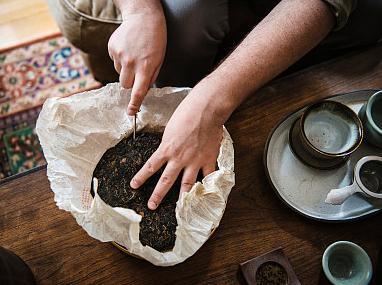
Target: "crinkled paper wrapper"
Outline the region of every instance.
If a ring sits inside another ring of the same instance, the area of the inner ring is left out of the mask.
[[[141,216],[131,209],[110,206],[103,202],[96,192],[94,200],[90,194],[93,171],[106,150],[114,146],[124,137],[132,134],[132,120],[126,112],[131,90],[125,90],[116,82],[99,89],[78,94],[65,98],[50,98],[45,102],[37,122],[36,130],[48,164],[47,173],[52,189],[55,194],[55,201],[58,207],[72,213],[78,223],[90,236],[103,242],[114,241],[127,248],[129,252],[160,266],[170,266],[184,261],[198,250],[218,226],[224,212],[228,196],[234,184],[234,152],[231,138],[225,128],[218,158],[218,169],[193,186],[190,192],[182,195],[176,205],[177,228],[175,245],[172,251],[162,253],[148,246],[143,246],[139,239],[139,231]],[[152,88],[145,99],[137,118],[137,130],[163,128],[178,105],[188,93],[189,89],[168,87],[160,89]]]

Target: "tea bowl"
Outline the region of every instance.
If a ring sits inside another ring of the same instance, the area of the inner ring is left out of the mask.
[[[363,137],[363,125],[355,112],[345,105],[335,101],[325,100],[313,104],[306,108],[302,115],[293,123],[289,133],[289,138],[291,149],[300,160],[309,166],[320,169],[331,169],[337,167],[347,161],[349,157],[361,144]]]
[[[322,266],[325,275],[330,282],[335,285],[368,285],[372,276],[372,264],[370,258],[364,249],[358,245],[349,241],[337,241],[328,246],[325,251],[322,258]]]

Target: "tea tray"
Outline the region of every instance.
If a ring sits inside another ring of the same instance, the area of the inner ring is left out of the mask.
[[[305,216],[317,220],[337,222],[358,219],[372,214],[382,210],[382,200],[370,198],[356,194],[347,199],[342,205],[332,205],[324,202],[327,194],[332,188],[340,188],[351,184],[353,177],[353,169],[356,162],[362,157],[368,155],[375,155],[382,156],[382,149],[371,146],[364,141],[360,147],[354,152],[346,163],[338,168],[330,170],[320,170],[307,166],[296,157],[291,150],[288,137],[290,128],[293,122],[301,115],[305,108],[303,108],[291,114],[277,124],[269,136],[267,142],[264,154],[264,162],[267,175],[269,180],[275,191],[281,200],[292,209]],[[362,90],[349,93],[336,95],[326,99],[328,99],[340,102],[348,106],[357,113],[361,107],[368,99],[373,94],[379,90]]]

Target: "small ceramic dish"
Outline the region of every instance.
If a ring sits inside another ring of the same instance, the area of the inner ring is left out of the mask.
[[[286,285],[301,285],[289,261],[281,248],[277,249],[252,259],[240,264],[240,267],[247,284],[254,285],[267,285],[271,284]]]
[[[320,169],[329,169],[337,167],[347,161],[349,157],[361,144],[363,137],[363,129],[362,124],[355,112],[345,105],[335,101],[325,100],[311,105],[303,112],[302,116],[295,121],[291,128],[289,136],[290,144],[293,151],[300,160],[309,166]]]
[[[364,249],[363,249],[357,244],[347,241],[339,241],[328,246],[323,255],[322,260],[322,265],[324,273],[329,281],[335,285],[368,285],[372,276],[372,264],[370,258]]]

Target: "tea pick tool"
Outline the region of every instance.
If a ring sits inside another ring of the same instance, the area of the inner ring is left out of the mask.
[[[136,137],[136,122],[137,114],[135,114],[133,120],[133,126],[134,124],[133,129],[133,138],[135,141]]]

